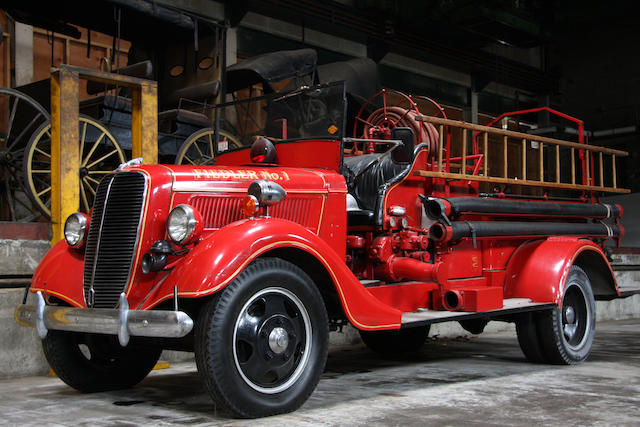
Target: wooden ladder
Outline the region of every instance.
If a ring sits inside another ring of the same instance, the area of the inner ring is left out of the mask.
[[[580,144],[562,140],[452,120],[428,116],[417,116],[415,120],[431,123],[438,127],[440,141],[437,156],[437,161],[431,170],[414,171],[415,175],[426,177],[539,187],[554,189],[560,189],[617,193],[630,193],[630,190],[617,187],[616,170],[616,158],[628,156],[627,152],[603,147]],[[451,157],[451,152],[445,150],[446,132],[450,133],[454,129],[462,129],[461,156]],[[508,175],[508,147],[515,142],[521,146],[519,157],[521,164],[518,177]],[[499,149],[502,153],[502,164],[493,171],[489,166],[489,144],[500,144]],[[537,146],[537,178],[531,179],[532,172],[527,170],[527,146]],[[545,180],[545,154],[554,149],[555,155],[555,171],[548,171],[547,176],[551,175],[551,179]],[[482,142],[482,150],[474,139],[474,151],[468,154],[468,131],[475,131],[476,135]],[[561,169],[570,166],[570,179],[561,180]],[[562,151],[568,152],[570,160],[561,166],[561,155]],[[610,162],[612,172],[605,177],[605,162]],[[577,165],[576,154],[580,163],[580,170],[576,169]],[[490,139],[490,135],[498,137]]]

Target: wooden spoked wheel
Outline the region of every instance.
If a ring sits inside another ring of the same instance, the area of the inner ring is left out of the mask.
[[[187,138],[182,145],[179,150],[175,160],[175,164],[196,165],[214,165],[215,154],[236,148],[240,148],[242,144],[235,136],[228,132],[223,130],[219,130],[217,142],[218,145],[217,150],[214,143],[215,137],[215,130],[212,128],[204,128],[194,133]]]
[[[0,220],[27,222],[40,217],[39,209],[32,202],[26,193],[23,167],[24,151],[30,137],[42,123],[49,122],[50,118],[49,113],[35,100],[19,91],[13,89],[0,87]]]
[[[87,213],[90,209],[99,183],[103,176],[111,172],[125,161],[125,155],[119,144],[109,130],[100,123],[93,119],[82,115],[79,121],[79,139],[78,144],[80,155],[80,167],[79,171],[80,183],[80,203],[79,210]],[[24,172],[27,184],[27,194],[46,218],[51,218],[50,204],[51,198],[51,124],[47,121],[33,135],[25,151]]]

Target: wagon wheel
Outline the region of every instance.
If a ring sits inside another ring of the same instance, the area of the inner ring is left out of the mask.
[[[205,128],[191,134],[184,142],[176,155],[175,164],[208,165],[213,165],[216,151],[214,145],[215,132],[213,128]],[[227,131],[223,130],[218,130],[218,152],[225,151],[234,148],[239,148],[243,145],[236,137]]]
[[[23,171],[23,163],[24,151],[30,136],[41,124],[50,120],[49,112],[36,101],[30,97],[14,89],[0,87],[0,218],[23,222],[30,221],[40,216],[40,212],[26,195]]]
[[[391,130],[397,127],[408,127],[413,130],[415,137],[415,144],[422,143],[428,143],[430,152],[434,153],[438,140],[438,132],[432,124],[415,120],[421,113],[415,101],[409,96],[397,91],[384,89],[370,98],[364,103],[356,117],[353,130],[353,138],[380,139],[386,140],[391,138]],[[381,151],[372,143],[365,147],[361,147],[364,151],[369,153]],[[377,107],[372,113],[365,117],[367,111],[371,110],[370,104]],[[357,146],[354,146],[354,153],[359,151]]]
[[[91,207],[97,187],[102,177],[115,169],[126,160],[124,152],[110,131],[94,119],[84,116],[80,116],[79,125],[79,136],[80,164],[79,174],[80,180],[80,210],[87,213]],[[50,207],[51,195],[51,123],[47,122],[42,124],[31,138],[25,152],[24,172],[27,183],[27,194],[34,203],[48,219],[51,215]]]

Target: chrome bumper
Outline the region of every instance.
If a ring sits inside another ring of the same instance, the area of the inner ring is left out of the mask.
[[[22,304],[16,307],[15,318],[19,325],[35,327],[40,338],[45,338],[49,329],[77,332],[96,333],[118,335],[119,341],[122,346],[126,346],[130,336],[177,338],[187,335],[193,329],[193,321],[186,313],[179,311],[155,310],[130,310],[124,292],[120,297],[120,309],[100,309],[47,306],[41,293],[37,291],[37,305]]]

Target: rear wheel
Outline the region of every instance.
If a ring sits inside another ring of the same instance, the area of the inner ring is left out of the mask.
[[[328,346],[328,324],[326,311],[321,295],[309,277],[295,265],[277,258],[258,259],[248,267],[226,288],[204,306],[198,318],[195,333],[195,352],[198,369],[212,397],[219,404],[218,409],[236,417],[260,417],[293,411],[303,404],[316,387],[326,361]]]
[[[121,347],[116,336],[85,334],[50,330],[42,343],[45,356],[50,366],[59,378],[71,387],[85,393],[130,388],[144,379],[155,365],[161,353],[161,348],[136,346],[130,343],[127,347]]]
[[[516,330],[519,344],[523,353],[528,360],[533,363],[545,363],[545,358],[542,352],[537,329],[537,313],[524,313],[516,322]]]
[[[395,355],[410,352],[418,351],[423,345],[428,336],[430,329],[429,325],[424,327],[418,327],[403,329],[379,331],[359,331],[361,338],[367,347],[376,352],[387,355]]]
[[[522,350],[530,361],[558,364],[575,364],[584,361],[590,353],[595,335],[596,310],[594,297],[589,278],[579,266],[572,266],[566,281],[561,308],[556,308],[547,312],[535,314],[521,320],[517,327],[518,337]]]

